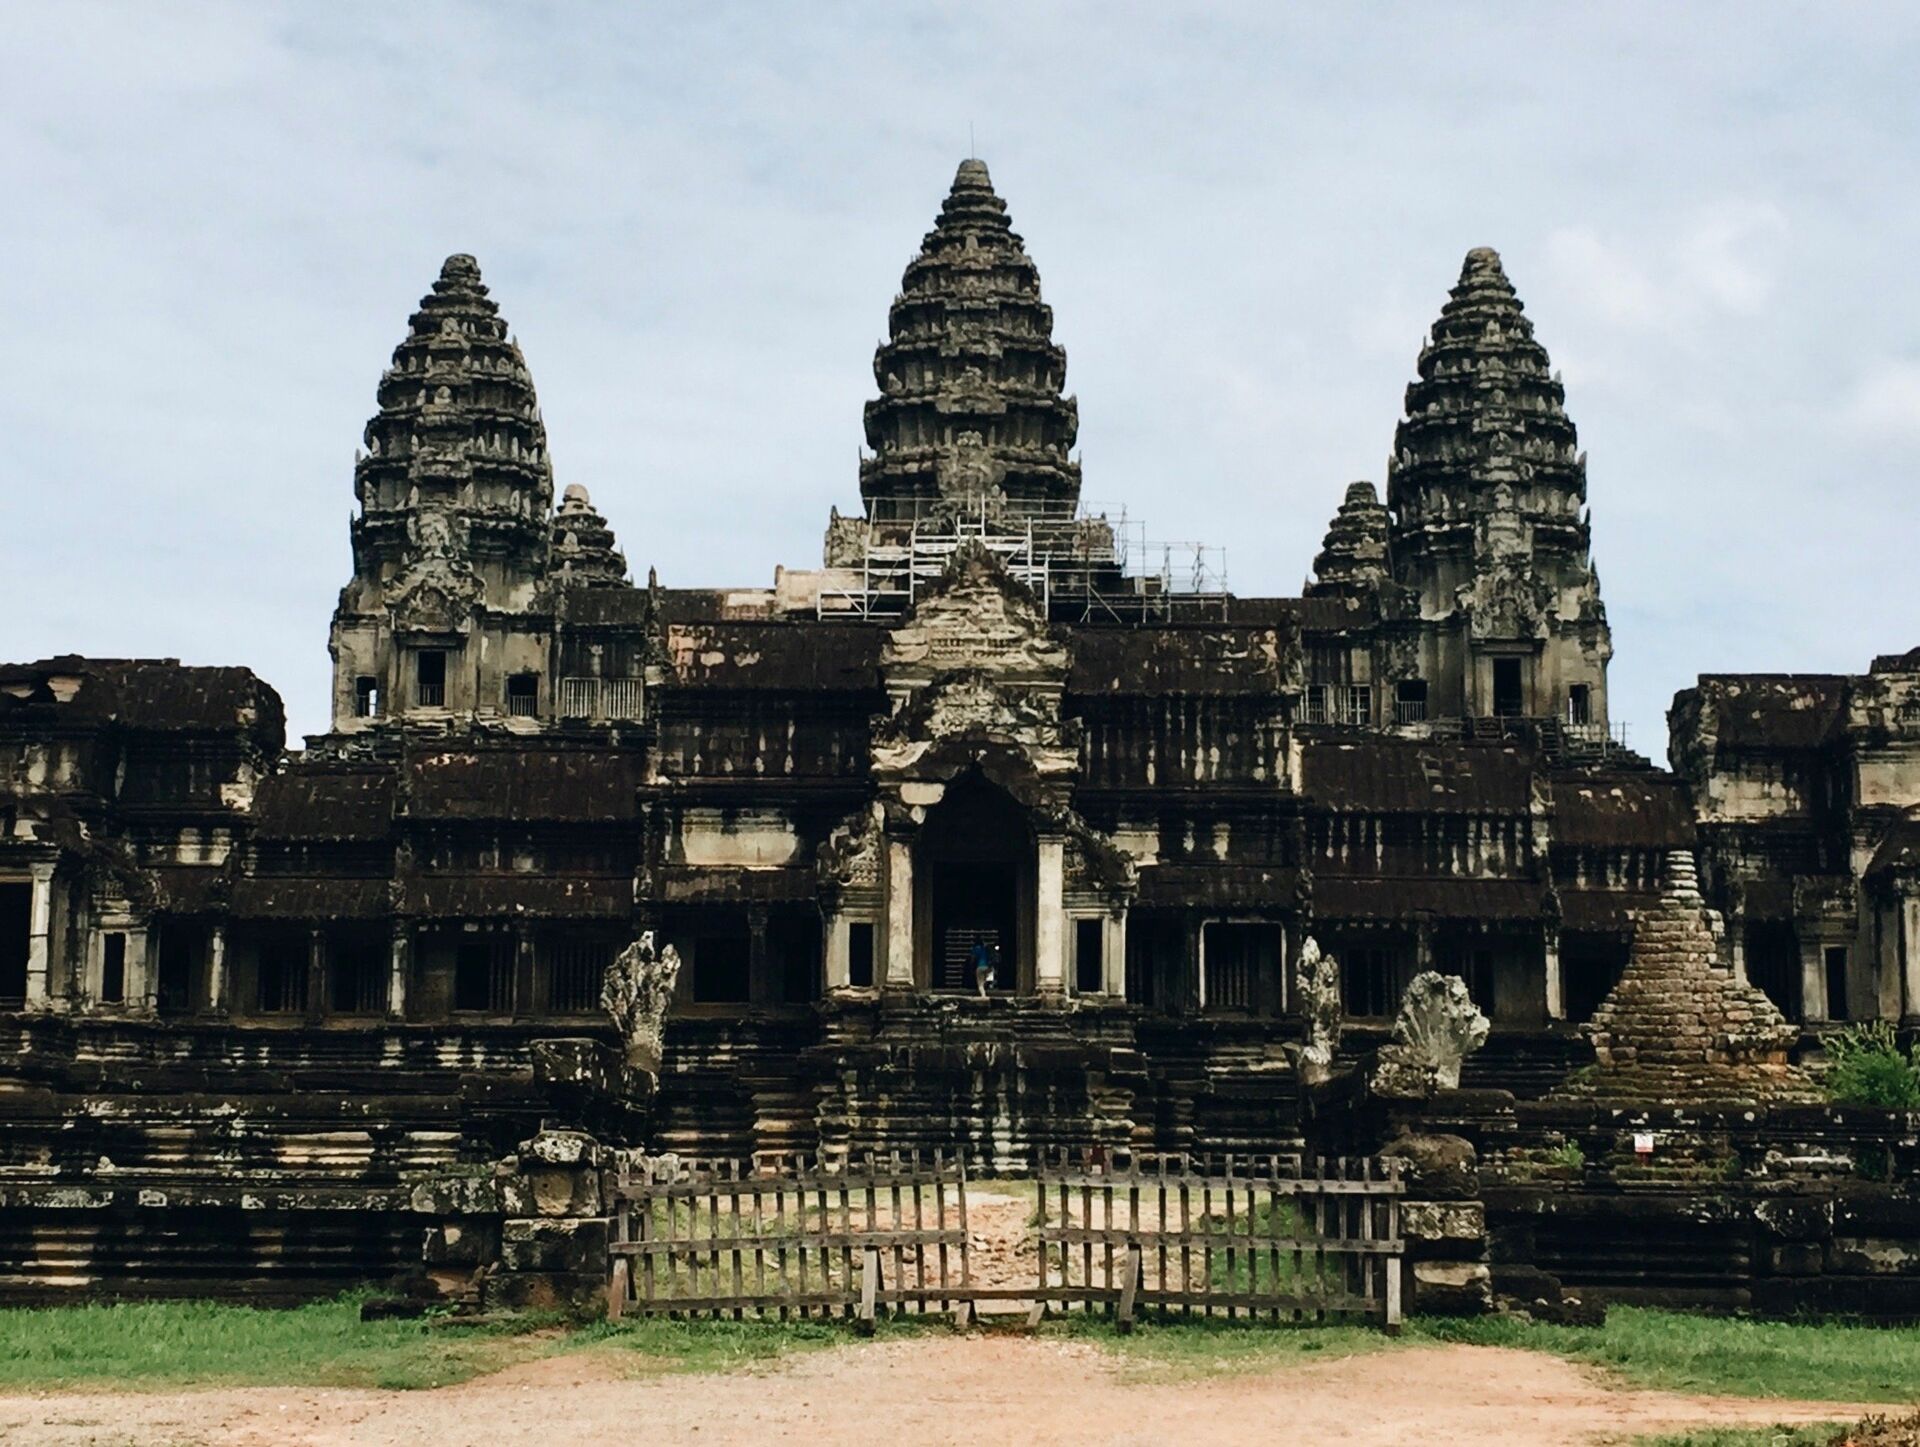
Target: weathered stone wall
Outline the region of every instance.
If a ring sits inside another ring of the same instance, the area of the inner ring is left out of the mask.
[[[1503,1092],[1462,1092],[1440,1094],[1419,1111],[1414,1129],[1473,1142],[1489,1237],[1492,1287],[1504,1295],[1528,1296],[1544,1277],[1576,1294],[1618,1301],[1786,1314],[1829,1311],[1885,1320],[1920,1318],[1920,1114],[1809,1105],[1725,1109],[1611,1108],[1578,1103],[1517,1102]]]

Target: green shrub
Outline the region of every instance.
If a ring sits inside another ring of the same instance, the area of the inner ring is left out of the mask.
[[[1891,1022],[1873,1021],[1845,1027],[1822,1040],[1831,1065],[1823,1084],[1829,1099],[1836,1103],[1903,1109],[1920,1109],[1920,1043],[1902,1053]]]

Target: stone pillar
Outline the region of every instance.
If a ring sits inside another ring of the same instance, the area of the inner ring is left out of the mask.
[[[413,944],[411,922],[397,918],[392,924],[391,960],[387,998],[387,1014],[390,1019],[400,1021],[406,1019],[408,1004],[408,990]]]
[[[535,989],[535,946],[532,922],[522,919],[515,922],[514,1001],[514,1014],[524,1018],[536,1012]]]
[[[145,925],[131,927],[127,932],[125,989],[124,1004],[129,1011],[150,1014],[157,1010],[156,955],[158,930]]]
[[[310,931],[307,988],[307,998],[305,1004],[305,1018],[309,1024],[319,1024],[324,1017],[328,1001],[326,936],[323,929],[315,925]]]
[[[1899,901],[1899,948],[1904,986],[1903,1015],[1910,1019],[1920,1019],[1920,893],[1900,896]]]
[[[1544,931],[1544,961],[1545,1009],[1549,1021],[1563,1021],[1566,1016],[1564,981],[1561,966],[1558,930],[1550,928]]]
[[[1828,1018],[1828,1006],[1824,956],[1824,941],[1817,933],[1809,931],[1800,938],[1802,979],[1801,988],[1802,1022],[1807,1023],[1825,1022]]]
[[[752,1005],[763,1005],[780,998],[770,974],[770,955],[768,937],[768,912],[765,906],[752,906],[747,910],[749,934],[749,965],[748,998]]]
[[[1035,990],[1039,996],[1062,999],[1066,993],[1065,921],[1063,900],[1064,880],[1064,839],[1059,836],[1043,836],[1038,840],[1035,903]]]
[[[1434,970],[1433,928],[1431,920],[1422,918],[1417,922],[1415,948],[1415,974]]]
[[[823,985],[826,992],[847,988],[850,984],[850,952],[849,941],[851,922],[844,913],[827,914],[823,930]]]
[[[229,1013],[231,1006],[230,995],[231,989],[226,950],[227,943],[225,922],[215,922],[209,931],[205,1001],[208,1013],[223,1016]]]
[[[886,891],[885,984],[888,989],[911,990],[914,986],[914,957],[915,917],[911,842],[905,839],[888,838],[886,852]]]
[[[30,1010],[43,1010],[51,1007],[51,940],[54,863],[50,862],[30,864],[31,892],[25,1007]]]
[[[1109,914],[1104,923],[1103,990],[1112,999],[1124,999],[1126,986],[1127,916],[1123,912],[1117,916]]]

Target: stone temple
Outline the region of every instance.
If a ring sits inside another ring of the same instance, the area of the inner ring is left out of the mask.
[[[488,1160],[539,1125],[530,1043],[606,1032],[600,979],[623,945],[650,929],[682,958],[652,1133],[658,1146],[699,1154],[959,1146],[1006,1167],[1051,1144],[1271,1151],[1299,1138],[1297,959],[1309,936],[1338,960],[1349,1050],[1377,1040],[1417,971],[1459,975],[1495,1028],[1468,1079],[1541,1096],[1593,1055],[1581,1030],[1627,969],[1636,913],[1659,911],[1669,855],[1694,851],[1728,973],[1765,991],[1788,1022],[1920,1015],[1920,650],[1882,657],[1861,677],[1704,677],[1672,711],[1673,774],[1624,749],[1608,713],[1609,625],[1589,547],[1586,463],[1557,378],[1495,251],[1471,250],[1418,355],[1384,479],[1329,490],[1332,515],[1302,597],[1236,597],[1203,550],[1175,565],[1130,522],[1082,507],[1076,405],[1037,270],[982,162],[966,160],[902,279],[866,406],[856,510],[828,512],[820,566],[780,570],[770,588],[633,575],[613,524],[553,469],[531,374],[472,256],[449,257],[383,372],[354,477],[353,565],[331,622],[332,727],[289,751],[278,695],[251,670],[65,656],[0,670],[0,1293],[31,1296],[111,1275],[173,1290],[251,1276],[294,1288],[418,1252],[406,1205],[410,1175]],[[983,943],[995,967],[982,999],[972,962]]]

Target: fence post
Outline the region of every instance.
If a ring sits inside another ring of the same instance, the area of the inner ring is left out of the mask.
[[[863,1252],[860,1302],[857,1319],[857,1328],[861,1335],[873,1335],[875,1328],[880,1275],[879,1250],[869,1245]]]
[[[1142,1249],[1138,1240],[1129,1241],[1124,1269],[1124,1275],[1116,1318],[1116,1329],[1119,1334],[1129,1334],[1133,1327],[1136,1302],[1143,1271]]]
[[[1385,1257],[1385,1302],[1383,1328],[1387,1335],[1399,1335],[1402,1323],[1402,1275],[1404,1267],[1404,1257],[1397,1255]]]
[[[614,1322],[622,1319],[630,1288],[631,1263],[625,1255],[616,1257],[612,1265],[607,1302],[607,1319]]]

